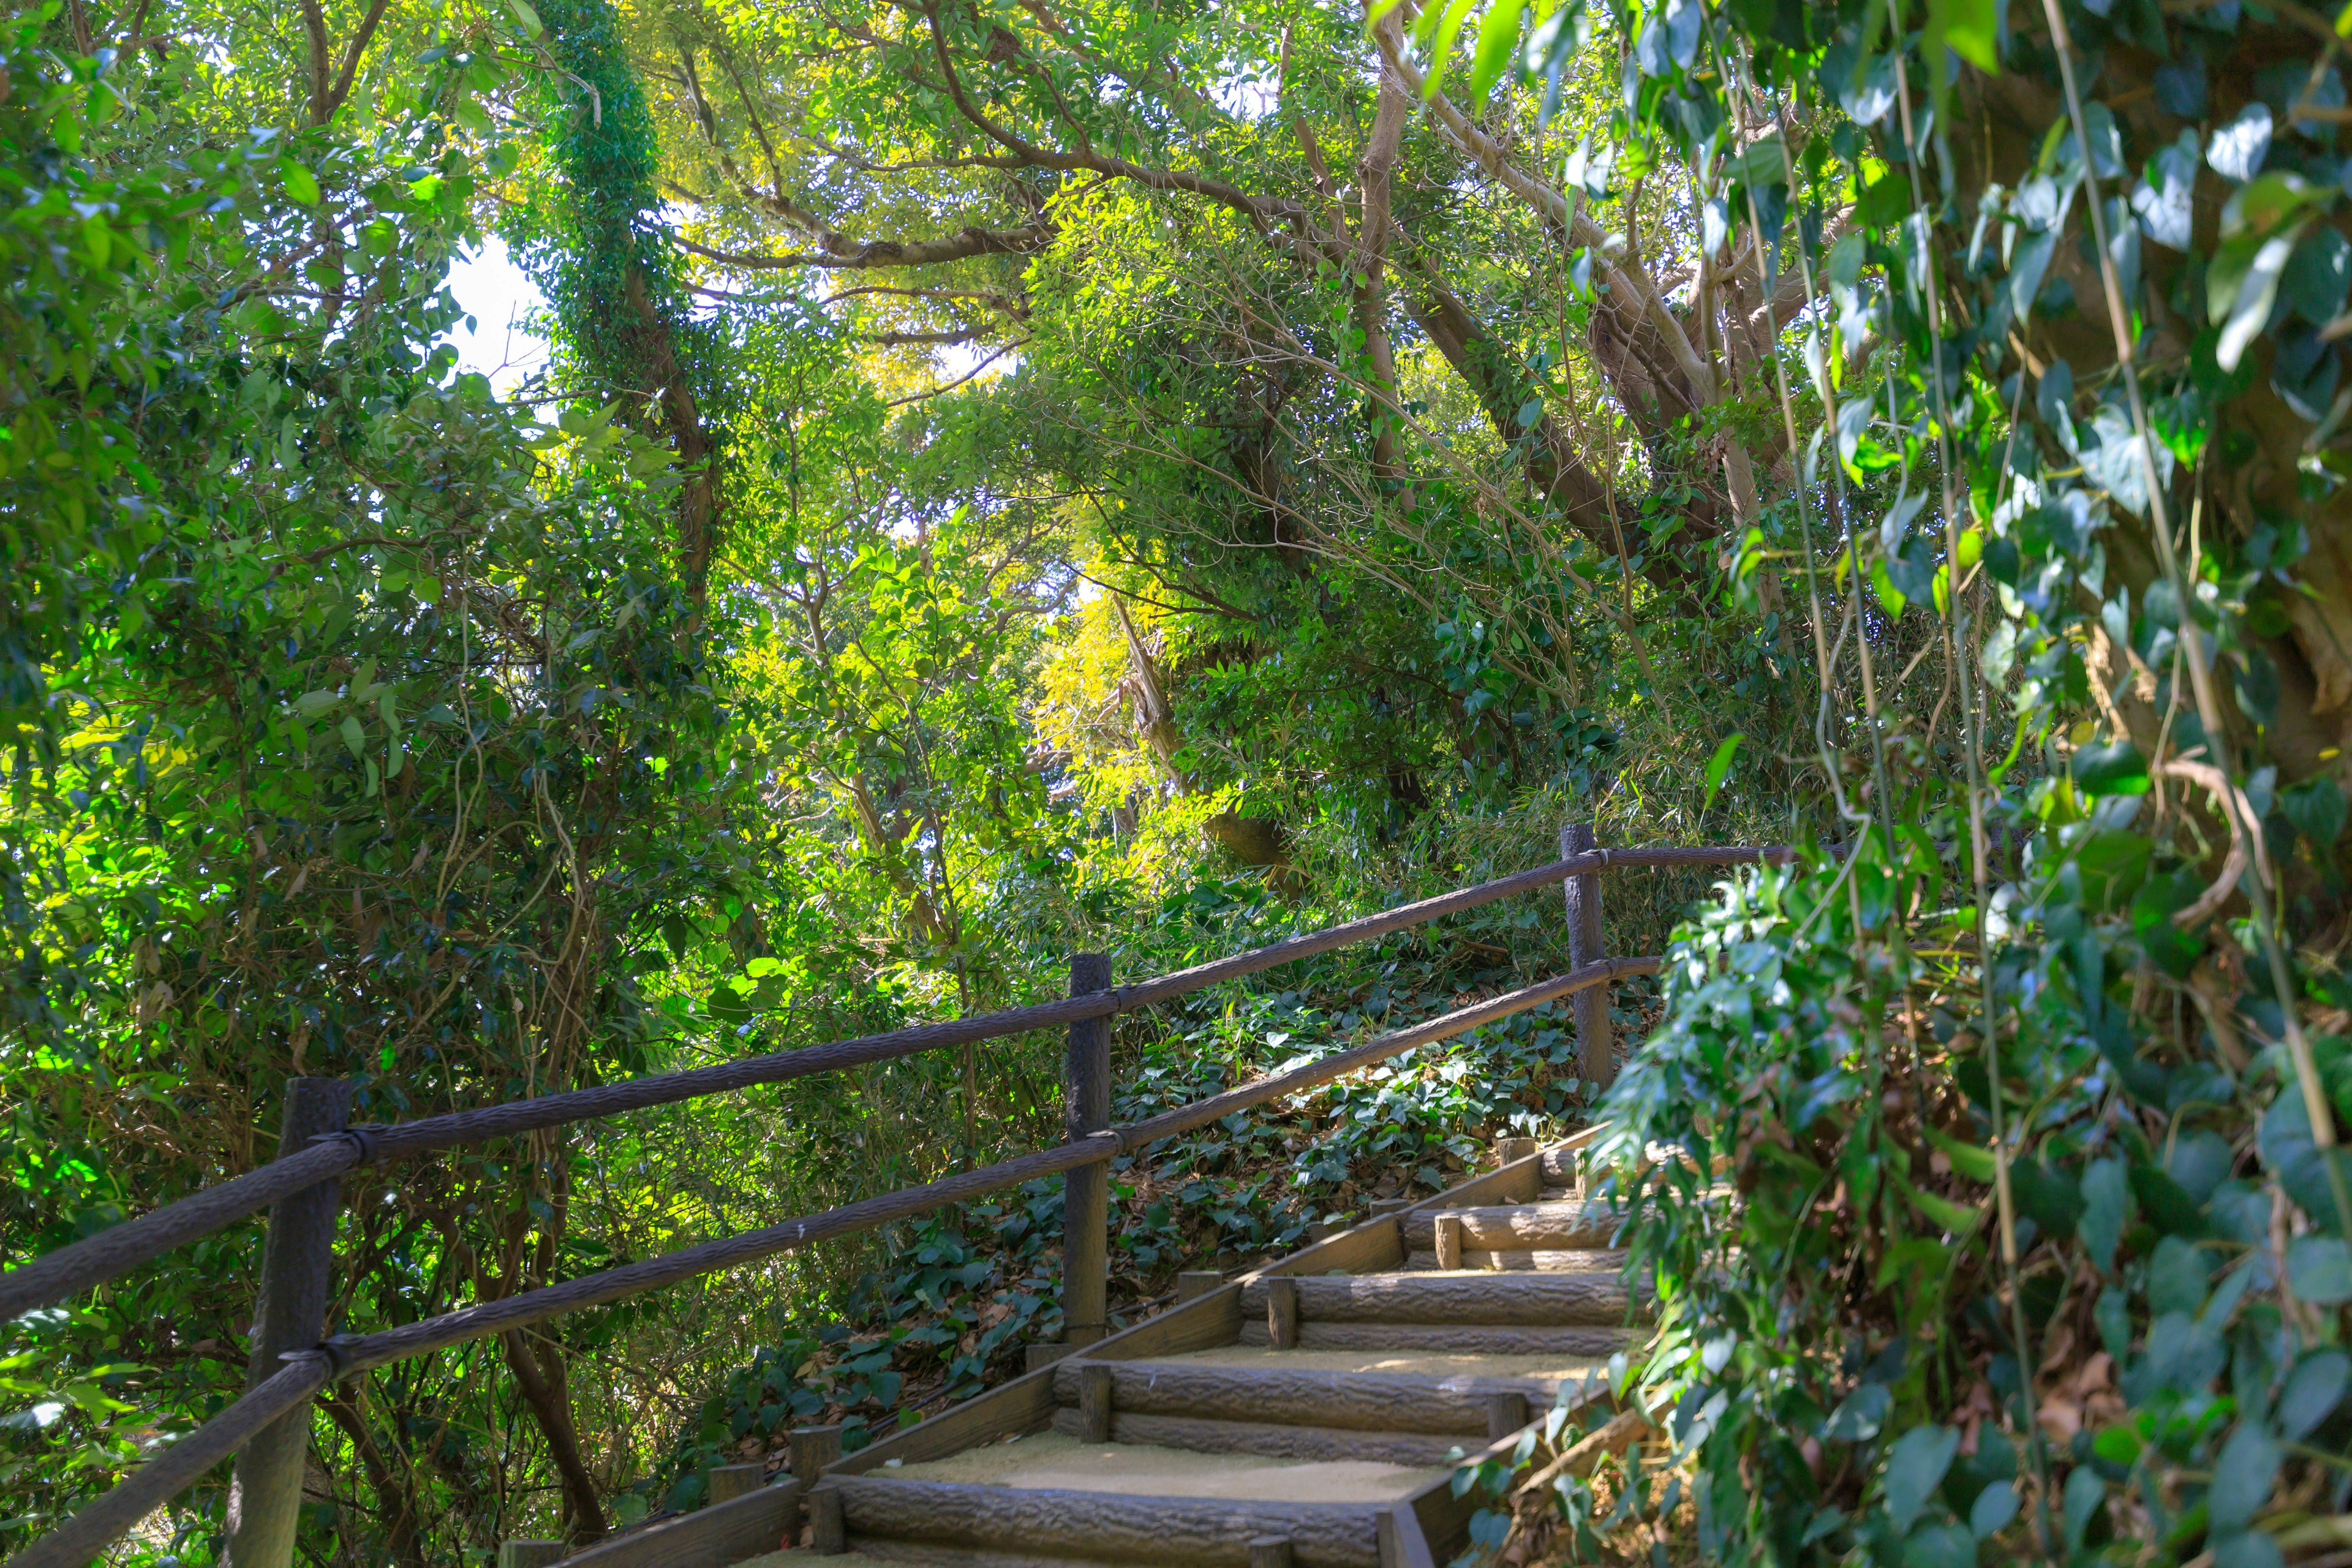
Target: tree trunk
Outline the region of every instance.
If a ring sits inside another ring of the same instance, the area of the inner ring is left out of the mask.
[[[520,1331],[509,1331],[499,1336],[505,1360],[546,1440],[561,1478],[565,1518],[575,1543],[600,1540],[609,1529],[593,1480],[583,1459],[560,1359],[543,1364]]]

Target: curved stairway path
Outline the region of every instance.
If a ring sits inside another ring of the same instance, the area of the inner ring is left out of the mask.
[[[793,1549],[748,1559],[759,1568],[804,1568],[820,1555],[974,1568],[1092,1568],[1227,1564],[1239,1568],[1430,1568],[1461,1549],[1476,1500],[1454,1498],[1450,1479],[1459,1464],[1509,1451],[1523,1428],[1555,1405],[1604,1398],[1607,1358],[1642,1335],[1647,1304],[1628,1299],[1605,1215],[1590,1212],[1570,1186],[1579,1139],[1515,1159],[1443,1194],[1367,1223],[1215,1287],[1177,1307],[797,1479],[806,1487]]]

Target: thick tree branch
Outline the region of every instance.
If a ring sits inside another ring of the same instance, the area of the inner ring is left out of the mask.
[[[734,267],[756,270],[810,268],[838,270],[927,267],[982,256],[1034,254],[1050,247],[1059,233],[1050,220],[1041,218],[1035,224],[1018,229],[966,228],[960,234],[937,239],[912,241],[881,240],[857,241],[838,234],[828,234],[820,240],[826,249],[765,255],[722,251],[676,236],[678,245],[693,253]]]

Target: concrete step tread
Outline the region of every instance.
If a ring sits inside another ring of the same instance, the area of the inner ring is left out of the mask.
[[[1543,1248],[1470,1249],[1464,1269],[1441,1270],[1434,1249],[1423,1248],[1407,1253],[1407,1270],[1419,1274],[1540,1271],[1614,1276],[1622,1274],[1628,1256],[1624,1251],[1601,1248],[1547,1249]]]
[[[1625,1322],[1635,1302],[1622,1279],[1612,1273],[1448,1271],[1444,1272],[1258,1279],[1244,1283],[1240,1305],[1244,1321],[1264,1321],[1270,1294],[1276,1289],[1296,1290],[1299,1322],[1553,1327],[1573,1325],[1616,1325]]]
[[[1070,1472],[1087,1479],[1103,1479],[1108,1466],[1125,1462],[1136,1468],[1118,1479],[1132,1487],[1151,1466],[1222,1477],[1239,1490],[1286,1484],[1287,1498],[1223,1497],[1192,1491],[1117,1491],[1082,1486],[1031,1486],[932,1479],[917,1473],[950,1463],[828,1478],[820,1485],[841,1492],[843,1521],[852,1543],[873,1538],[990,1552],[1097,1558],[1118,1563],[1245,1565],[1249,1540],[1277,1534],[1290,1539],[1297,1568],[1379,1568],[1379,1515],[1433,1479],[1433,1471],[1395,1467],[1305,1465],[1233,1455],[1213,1456],[1110,1445],[1087,1447]],[[1024,1444],[1053,1444],[1055,1434],[1025,1438]],[[1197,1489],[1207,1481],[1190,1479],[1168,1483]]]
[[[1578,1358],[1595,1367],[1648,1331],[1603,1326],[1527,1327],[1304,1321],[1299,1324],[1297,1349],[1309,1352],[1376,1351],[1400,1354],[1431,1352]],[[1238,1342],[1244,1347],[1265,1347],[1272,1342],[1265,1321],[1244,1320]]]
[[[1382,1372],[1348,1373],[1275,1364],[1240,1368],[1171,1361],[1090,1363],[1074,1359],[1056,1364],[1054,1382],[1055,1398],[1064,1409],[1081,1405],[1085,1377],[1108,1373],[1112,1410],[1120,1413],[1431,1435],[1477,1436],[1486,1431],[1487,1397],[1497,1393],[1517,1394],[1536,1406],[1551,1405],[1565,1376],[1489,1376]]]
[[[1513,1249],[1540,1247],[1562,1249],[1607,1247],[1623,1225],[1623,1217],[1604,1203],[1580,1201],[1468,1207],[1457,1210],[1421,1212],[1403,1215],[1401,1233],[1407,1249],[1433,1248],[1441,1220],[1457,1226],[1465,1249]]]

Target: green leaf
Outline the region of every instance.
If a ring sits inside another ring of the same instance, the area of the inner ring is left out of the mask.
[[[1903,1545],[1902,1568],[1976,1568],[1976,1537],[1969,1527],[1954,1523],[1929,1523],[1916,1529]]]
[[[1959,1444],[1958,1430],[1938,1425],[1916,1427],[1897,1440],[1889,1453],[1885,1483],[1887,1513],[1897,1530],[1907,1532],[1947,1473]]]
[[[2288,1194],[2322,1228],[2338,1228],[2328,1164],[2330,1160],[2352,1181],[2352,1159],[2340,1148],[2321,1149],[2313,1137],[2311,1121],[2302,1095],[2292,1089],[2277,1096],[2259,1124],[2258,1145],[2263,1164],[2276,1176]]]
[[[2249,1529],[2225,1535],[2216,1532],[2209,1537],[2213,1568],[2283,1568],[2283,1557],[2273,1539],[2264,1530]]]
[[[2083,746],[2074,753],[2072,770],[2076,787],[2090,796],[2147,795],[2151,785],[2146,760],[2127,738]]]
[[[2296,1297],[2316,1305],[2336,1305],[2352,1300],[2352,1243],[2339,1237],[2305,1235],[2289,1242],[2287,1252],[2287,1272],[2290,1284]]]
[[[1957,1233],[1965,1231],[1973,1226],[1982,1212],[1981,1207],[1972,1208],[1916,1188],[1891,1163],[1885,1170],[1889,1181],[1906,1201],[1923,1216],[1945,1231]]]
[[[2222,244],[2208,272],[2208,313],[2221,324],[2215,350],[2215,362],[2223,373],[2235,371],[2245,351],[2265,325],[2301,226],[2297,225],[2284,233],[2266,237],[2259,233],[2243,234]]]
[[[2169,1236],[2191,1238],[2203,1237],[2210,1228],[2193,1198],[2169,1173],[2149,1165],[2135,1163],[2128,1174],[2133,1194],[2149,1222]]]
[[[1989,1538],[2013,1522],[2019,1513],[2020,1504],[2013,1484],[2007,1479],[1991,1483],[1979,1492],[1969,1510],[1969,1528],[1979,1540]]]
[[[2095,1468],[2086,1465],[2076,1467],[2069,1476],[2063,1490],[2063,1516],[2066,1542],[2070,1547],[2079,1548],[2091,1520],[2104,1504],[2105,1498],[2105,1484]]]
[[[2062,1239],[2072,1237],[2085,1205],[2074,1178],[2064,1171],[2029,1158],[2012,1162],[2011,1172],[2012,1190],[2019,1206],[2035,1222],[2044,1235]]]
[[[2281,804],[2289,821],[2323,850],[2332,847],[2343,832],[2347,817],[2347,802],[2341,790],[2334,779],[2322,773],[2282,793]]]
[[[1940,40],[1963,58],[1989,74],[1999,72],[1997,47],[1999,26],[1997,0],[1929,0],[1927,37],[1929,41]]]
[[[365,750],[364,731],[356,715],[347,714],[339,725],[339,732],[355,760],[363,758]]]
[[[1490,89],[1509,67],[1517,44],[1520,18],[1527,0],[1494,0],[1480,25],[1474,54],[1470,82],[1470,95],[1474,110],[1483,109]]]
[[[2192,1242],[2179,1236],[2168,1236],[2158,1245],[2148,1265],[2147,1296],[2150,1313],[2159,1316],[2175,1313],[2195,1316],[2206,1303],[2211,1277],[2211,1264],[2205,1253]]]
[[[2252,1421],[2246,1421],[2233,1432],[2217,1459],[2207,1498],[2211,1528],[2216,1534],[2231,1532],[2249,1524],[2267,1501],[2281,1461],[2279,1446]]]
[[[1923,1127],[1924,1135],[1932,1146],[1944,1153],[1955,1170],[1972,1180],[1989,1185],[1995,1182],[1997,1171],[1995,1155],[1991,1150],[1957,1139],[1930,1124]]]
[[[2305,1356],[2290,1376],[2278,1402],[2277,1417],[2281,1431],[2289,1441],[2298,1441],[2328,1416],[2342,1400],[2352,1379],[2352,1359],[2340,1350],[2320,1350]]]
[[[1415,41],[1423,47],[1432,63],[1424,83],[1424,99],[1433,99],[1440,91],[1455,39],[1475,0],[1450,0],[1442,9],[1433,5],[1426,7],[1415,30]]]
[[[2095,1266],[2103,1270],[2109,1268],[2127,1219],[2129,1190],[2126,1167],[2122,1160],[2111,1157],[2090,1162],[2080,1183],[2084,1206],[2078,1231]]]
[[[2281,292],[2300,315],[2314,326],[2325,326],[2343,310],[2352,279],[2352,244],[2332,225],[2314,226],[2293,251],[2281,280]]]
[[[1882,557],[1872,563],[1870,580],[1877,599],[1885,614],[1891,617],[1900,617],[1909,602],[1906,596],[1893,582],[1885,561]]]
[[[1882,1383],[1865,1382],[1857,1385],[1839,1405],[1823,1427],[1822,1436],[1829,1441],[1864,1442],[1876,1436],[1892,1403],[1891,1392]]]
[[[1711,805],[1732,764],[1735,756],[1745,737],[1744,732],[1734,732],[1717,748],[1706,770],[1703,811]]]
[[[317,205],[321,198],[320,188],[314,174],[307,166],[289,157],[280,159],[278,164],[279,174],[288,195],[293,200],[304,205]]]

